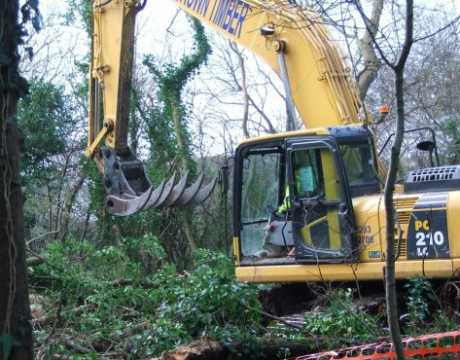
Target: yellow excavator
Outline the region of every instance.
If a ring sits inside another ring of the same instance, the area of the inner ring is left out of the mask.
[[[385,171],[379,160],[374,138],[369,128],[365,108],[358,96],[355,85],[338,49],[331,39],[319,15],[288,0],[176,0],[175,5],[214,30],[259,56],[279,75],[285,88],[288,120],[292,123],[299,117],[305,129],[248,139],[237,146],[234,164],[233,199],[233,246],[237,278],[243,281],[282,283],[292,282],[370,280],[382,279],[385,259],[385,214],[381,178]],[[93,53],[91,65],[89,132],[86,155],[95,159],[103,175],[107,191],[106,205],[112,214],[126,216],[151,207],[180,206],[204,201],[212,191],[216,181],[203,185],[203,175],[188,189],[186,175],[176,183],[174,177],[154,188],[146,178],[142,164],[127,147],[129,96],[134,48],[135,15],[145,6],[145,1],[131,0],[93,0]],[[455,219],[460,213],[460,166],[441,166],[437,165],[409,172],[393,198],[397,217],[395,230],[396,276],[401,279],[417,276],[444,278],[455,276],[460,265],[460,224]],[[436,142],[434,138],[418,145],[420,149],[436,150]]]

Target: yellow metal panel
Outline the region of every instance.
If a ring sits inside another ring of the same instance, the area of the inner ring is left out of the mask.
[[[325,187],[325,200],[337,200],[343,198],[340,189],[341,184],[338,183],[335,159],[331,151],[329,150],[321,150],[321,158]],[[341,242],[342,238],[341,230],[338,215],[338,209],[328,209],[327,213],[327,217],[329,237],[330,249],[334,250],[338,250],[342,248]]]
[[[235,261],[235,264],[238,266],[240,262],[240,244],[239,237],[233,237],[233,253]]]
[[[253,144],[265,141],[272,141],[281,140],[298,137],[304,136],[323,135],[329,135],[329,132],[327,128],[315,128],[311,129],[305,129],[294,131],[286,132],[282,132],[274,134],[269,134],[247,139],[240,142],[240,145]]]
[[[91,95],[95,94],[94,86],[96,80],[102,90],[103,102],[104,122],[111,121],[114,129],[108,133],[106,139],[107,145],[113,148],[121,149],[127,146],[129,102],[129,93],[131,80],[134,39],[134,32],[136,11],[135,9],[136,1],[128,1],[116,0],[109,2],[93,0],[93,28],[91,72]],[[96,122],[100,120],[95,118],[91,108],[89,119],[90,136],[89,141],[94,140],[94,133],[90,130],[97,128]],[[91,97],[90,102],[91,106],[98,106]]]
[[[447,213],[447,221],[449,242],[450,254],[451,257],[460,257],[460,223],[459,219],[460,209],[460,191],[453,191],[449,192],[447,206],[448,206]]]
[[[279,282],[283,283],[296,282],[343,281],[366,280],[376,280],[383,279],[383,272],[384,262],[380,261],[378,262],[353,264],[293,265],[271,266],[240,266],[236,268],[236,277],[241,281],[263,283],[274,283]],[[396,275],[397,279],[405,279],[417,276],[425,276],[429,278],[448,278],[455,274],[460,268],[460,259],[447,260],[414,260],[398,261],[396,264]]]
[[[353,199],[353,204],[354,212],[357,228],[357,235],[359,243],[360,257],[360,261],[381,261],[383,253],[382,240],[382,224],[384,224],[379,216],[379,205],[383,202],[382,195],[367,195],[369,196],[358,197]]]

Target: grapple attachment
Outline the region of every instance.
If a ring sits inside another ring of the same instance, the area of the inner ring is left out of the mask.
[[[143,165],[128,149],[122,154],[107,149],[103,151],[104,161],[104,170],[105,176],[104,180],[107,193],[106,201],[106,205],[110,213],[119,216],[127,216],[151,208],[161,208],[179,206],[190,206],[199,204],[205,201],[210,195],[214,189],[217,179],[213,179],[209,184],[204,185],[204,174],[199,175],[197,179],[191,186],[187,187],[188,179],[188,173],[184,174],[176,183],[176,173],[167,181],[162,182],[155,189],[146,177]]]

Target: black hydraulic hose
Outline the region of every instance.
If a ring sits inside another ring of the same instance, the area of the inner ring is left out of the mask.
[[[97,8],[105,6],[112,2],[112,0],[106,0],[105,2],[97,4],[96,6]]]

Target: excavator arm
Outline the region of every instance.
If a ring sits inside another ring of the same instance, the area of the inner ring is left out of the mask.
[[[343,125],[361,122],[360,113],[362,105],[337,48],[332,42],[325,27],[317,14],[284,0],[177,0],[176,5],[214,30],[259,56],[279,75],[283,82],[290,116],[294,117],[297,110],[305,126],[309,128]],[[145,0],[93,0],[93,29],[90,83],[89,115],[87,156],[95,159],[100,171],[104,176],[104,183],[108,193],[106,204],[112,213],[118,215],[129,215],[147,208],[192,204],[203,201],[209,196],[215,186],[215,180],[204,187],[202,174],[191,187],[187,188],[187,175],[183,176],[176,185],[175,176],[154,188],[146,177],[142,164],[128,147],[129,102],[133,62],[135,21],[137,13],[145,7]]]
[[[323,21],[319,15],[308,9],[300,7],[291,0],[177,0],[176,5],[214,30],[257,55],[267,63],[283,82],[288,101],[292,98],[293,104],[287,104],[295,106],[305,127],[312,128],[344,125],[361,122],[360,113],[362,106],[358,93],[336,45],[332,42]]]

